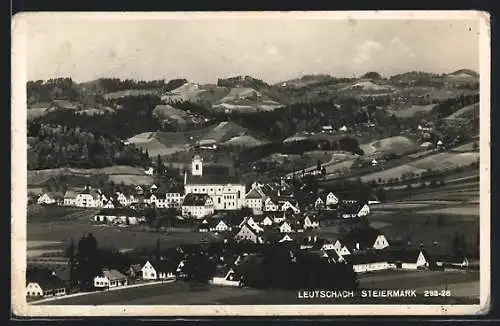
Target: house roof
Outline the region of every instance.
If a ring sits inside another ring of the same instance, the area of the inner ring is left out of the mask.
[[[227,266],[219,267],[217,268],[215,272],[214,277],[220,277],[224,278],[232,268],[231,267],[226,265]]]
[[[134,273],[138,273],[141,272],[142,267],[141,264],[132,264],[131,266],[130,264],[129,270],[130,268],[133,272],[134,270]]]
[[[130,208],[126,207],[118,207],[116,208],[105,208],[101,209],[99,213],[96,215],[116,216],[136,216],[137,212],[134,210]]]
[[[364,205],[365,204],[359,201],[344,201],[344,200],[339,202],[337,210],[341,213],[350,214],[355,214],[359,212]]]
[[[31,283],[38,283],[42,289],[54,289],[61,288],[65,287],[63,280],[57,276],[53,274],[51,270],[39,268],[29,269],[26,272],[26,284]]]
[[[338,240],[349,249],[356,248],[356,243],[359,243],[360,249],[371,248],[375,242],[378,236],[382,234],[379,230],[371,227],[358,227],[352,229],[343,237]]]
[[[170,260],[153,260],[155,261],[150,261],[151,264],[157,271],[162,272],[168,273],[169,272],[175,272],[176,268],[177,268],[178,264],[176,264]]]
[[[194,176],[188,173],[186,180],[186,184],[191,184],[195,185],[197,184],[201,185],[224,184],[241,184],[236,176],[228,175],[229,174],[214,175],[204,174],[200,176]]]
[[[113,269],[109,270],[103,270],[102,275],[107,278],[111,281],[117,280],[121,280],[126,279],[126,276],[121,273],[117,270],[115,269]]]
[[[77,194],[76,192],[71,190],[67,190],[64,195],[64,198],[76,198]]]
[[[248,199],[262,199],[265,197],[264,193],[257,188],[253,188],[246,194],[245,198]]]
[[[409,248],[405,247],[391,248],[390,247],[383,250],[385,252],[386,252],[389,258],[389,261],[394,262],[400,261],[401,262],[415,263],[417,260],[421,251],[426,259],[426,260],[430,261],[430,256],[427,250],[419,248]]]
[[[207,200],[211,198],[206,194],[198,194],[190,193],[185,196],[182,206],[205,206],[207,201]]]
[[[373,263],[380,262],[386,262],[390,260],[389,256],[386,252],[373,250],[369,250],[365,251],[359,251],[350,255],[344,257],[346,260],[353,265]]]

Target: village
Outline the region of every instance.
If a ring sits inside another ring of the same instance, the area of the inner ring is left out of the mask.
[[[112,266],[101,265],[93,278],[92,289],[96,291],[180,280],[186,280],[191,273],[185,270],[191,257],[198,254],[206,257],[213,265],[206,265],[208,282],[215,285],[241,287],[249,286],[246,282],[245,268],[240,268],[242,263],[251,264],[251,257],[257,255],[267,248],[285,248],[291,262],[298,253],[308,255],[329,264],[347,264],[357,274],[426,270],[463,270],[469,267],[468,257],[433,252],[433,248],[392,242],[379,230],[370,225],[371,207],[381,203],[377,200],[365,201],[339,198],[330,190],[304,202],[296,199],[296,190],[288,178],[282,177],[275,183],[253,182],[249,188],[232,175],[210,175],[204,171],[203,158],[199,155],[194,155],[190,171],[184,171],[184,187],[172,187],[168,190],[156,185],[136,185],[131,192],[105,193],[89,186],[79,192],[68,190],[63,196],[43,193],[36,200],[36,205],[76,207],[97,210],[88,223],[96,226],[103,225],[119,228],[131,228],[146,224],[164,213],[169,216],[170,225],[180,224],[188,228],[190,232],[202,234],[202,239],[196,244],[187,244],[161,251],[157,250],[134,258],[128,266],[124,264]],[[26,295],[31,300],[62,296],[75,293],[75,287],[67,268],[53,269],[28,263]],[[324,230],[343,229],[334,236]]]

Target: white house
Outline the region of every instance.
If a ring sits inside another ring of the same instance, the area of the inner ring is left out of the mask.
[[[393,264],[389,263],[388,259],[382,255],[376,253],[370,252],[365,252],[361,253],[351,254],[346,260],[351,263],[353,267],[353,270],[357,273],[361,273],[375,271],[385,270],[389,269],[394,268]]]
[[[154,173],[154,168],[152,167],[150,167],[144,171],[146,175],[152,176]]]
[[[78,194],[77,195],[75,199],[75,206],[80,207],[94,208],[103,206],[102,205],[102,201],[101,196],[97,191],[90,188],[87,188],[87,189],[83,191]]]
[[[279,216],[277,215],[273,217],[273,221],[276,225],[277,224],[281,223],[286,220],[286,213],[282,213],[284,214]]]
[[[315,202],[314,204],[314,208],[318,210],[324,209],[325,207],[325,203],[322,199],[321,197],[318,197]]]
[[[362,217],[366,216],[370,213],[370,209],[368,205],[366,204],[362,206],[362,207],[357,214],[358,217]]]
[[[278,211],[279,207],[278,205],[273,202],[270,198],[267,198],[264,203],[264,210],[267,212],[274,212]]]
[[[102,207],[103,208],[111,208],[109,209],[115,208],[115,206],[112,200],[108,200]]]
[[[253,217],[249,216],[251,217],[245,217],[241,223],[239,225],[240,229],[241,228],[246,224],[252,228],[252,229],[258,233],[263,232],[264,230],[253,218]]]
[[[325,205],[327,206],[336,205],[339,203],[339,199],[331,192],[330,191],[326,197]]]
[[[214,277],[212,278],[211,283],[216,285],[233,286],[239,286],[239,282],[236,275],[235,271],[230,267],[226,266],[227,267],[218,268],[215,273]]]
[[[69,190],[65,192],[63,199],[63,205],[66,206],[76,206],[76,201],[77,193],[74,191]]]
[[[251,209],[254,215],[261,215],[264,209],[264,202],[266,198],[266,195],[262,192],[258,186],[256,186],[251,189],[245,196],[245,205]]]
[[[37,203],[40,204],[45,204],[47,205],[54,204],[56,203],[56,199],[47,193],[43,193],[37,200]]]
[[[200,194],[188,193],[185,197],[182,204],[182,215],[186,217],[194,217],[200,219],[204,217],[213,215],[215,210],[214,209],[214,204],[211,197],[206,194]]]
[[[287,221],[284,221],[280,226],[280,233],[290,233],[294,231],[291,226]]]
[[[167,208],[168,207],[175,207],[173,208],[181,207],[183,199],[183,194],[180,192],[170,191],[165,193],[165,199]]]
[[[168,261],[164,261],[160,260],[161,261],[152,261],[154,262],[147,261],[141,269],[142,277],[143,280],[160,280],[175,279],[175,272],[176,266],[172,266]]]
[[[260,224],[263,226],[269,226],[273,225],[273,218],[272,220],[269,216],[265,216],[261,221]]]
[[[103,270],[101,275],[96,276],[94,279],[94,288],[111,288],[123,286],[127,286],[127,277],[115,269],[108,270]]]
[[[281,211],[285,212],[289,210],[290,209],[296,214],[300,212],[300,209],[292,204],[291,205],[290,201],[285,201],[282,205],[280,209]]]
[[[379,250],[389,247],[389,243],[385,236],[383,234],[379,234],[374,242],[372,247],[375,249]]]
[[[26,281],[26,287],[25,291],[27,297],[42,297],[61,296],[66,295],[66,287],[63,281],[56,276],[55,273],[49,274],[41,273],[37,273],[34,275],[29,275],[31,274],[27,274]]]
[[[293,241],[293,240],[290,236],[289,234],[285,234],[279,241],[280,243],[285,242]]]
[[[319,227],[319,222],[315,220],[311,219],[311,217],[310,216],[306,216],[303,221],[303,228],[306,229],[314,229]]]
[[[210,227],[210,231],[219,233],[222,232],[227,232],[232,230],[231,226],[229,224],[222,220],[220,220],[212,227]]]
[[[339,131],[346,132],[348,129],[345,125],[340,128],[339,127]]]
[[[241,228],[235,236],[234,239],[237,241],[248,241],[254,243],[263,243],[263,241],[262,237],[258,234],[260,232],[258,232],[251,227],[246,222]]]
[[[408,251],[404,252],[400,258],[394,259],[394,262],[398,268],[410,270],[415,270],[421,268],[425,268],[429,266],[429,258],[426,251],[422,250],[415,251]]]

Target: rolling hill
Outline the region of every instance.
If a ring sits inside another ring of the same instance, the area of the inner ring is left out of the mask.
[[[479,116],[479,109],[480,111],[479,103],[474,103],[474,104],[463,107],[446,117],[444,118],[449,120],[452,119],[458,119],[456,118],[469,119],[478,118]]]

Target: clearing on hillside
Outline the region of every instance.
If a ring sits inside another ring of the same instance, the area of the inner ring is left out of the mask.
[[[452,119],[463,118],[467,119],[468,118],[479,117],[479,103],[474,103],[476,104],[469,105],[462,108],[456,111],[445,118],[446,119]]]
[[[407,107],[399,109],[391,109],[386,111],[390,114],[394,114],[396,117],[401,118],[409,118],[415,116],[416,114],[421,112],[426,113],[432,111],[432,109],[437,105],[435,104],[431,104],[429,105],[414,105]]]
[[[417,148],[414,142],[408,138],[403,136],[396,136],[378,140],[367,144],[360,145],[360,147],[363,151],[365,155],[371,155],[377,153],[381,153],[386,154],[393,153],[399,155],[405,154],[415,150]]]

